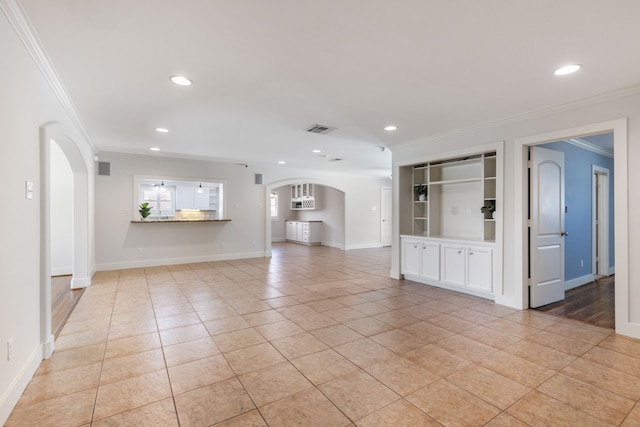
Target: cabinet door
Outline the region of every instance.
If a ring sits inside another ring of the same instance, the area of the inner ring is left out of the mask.
[[[287,221],[286,224],[286,240],[296,240],[296,222],[292,221]]]
[[[468,273],[467,287],[473,289],[491,293],[493,292],[492,285],[493,281],[492,272],[493,268],[492,257],[492,249],[480,247],[470,247],[468,250],[468,265],[467,269]]]
[[[206,210],[210,210],[209,192],[209,188],[201,188],[202,192],[200,194],[196,188],[195,192],[194,201],[194,205],[195,209]]]
[[[194,209],[194,188],[185,186],[178,186],[176,190],[176,210],[189,209]]]
[[[459,286],[465,286],[465,249],[460,246],[452,246],[442,245],[442,281],[451,284]]]
[[[309,243],[321,243],[322,239],[322,228],[323,224],[320,222],[313,222],[309,224]]]
[[[421,273],[420,269],[421,257],[421,244],[419,241],[409,240],[403,240],[402,247],[402,273],[406,275],[410,275],[419,276]]]
[[[438,243],[428,242],[421,242],[421,276],[430,279],[438,281],[440,280],[440,246]]]

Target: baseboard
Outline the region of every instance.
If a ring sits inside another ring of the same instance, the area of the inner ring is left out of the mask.
[[[268,256],[266,252],[248,252],[246,253],[231,253],[216,255],[209,255],[192,257],[176,258],[155,259],[147,260],[132,261],[113,263],[108,263],[96,264],[96,271],[105,271],[125,269],[153,267],[168,265],[222,261],[229,260],[255,258],[260,258]]]
[[[565,281],[565,291],[575,288],[594,281],[594,275],[592,274],[588,274],[583,276],[569,280]]]
[[[375,242],[377,243],[367,243],[350,245],[346,245],[345,249],[348,250],[362,249],[379,248],[383,247],[381,243],[379,242]]]
[[[286,240],[283,236],[283,238],[272,238],[271,242],[274,243],[286,242]]]
[[[336,242],[326,242],[324,241],[321,243],[323,247],[324,246],[336,248],[342,250],[344,250],[345,249],[344,244]]]
[[[75,278],[75,277],[71,279],[71,288],[74,289],[79,289],[89,287],[91,284],[91,277],[81,278]]]
[[[7,390],[0,396],[0,425],[4,425],[8,418],[39,366],[42,360],[43,349],[43,345],[38,345],[33,351],[31,355],[8,386]]]

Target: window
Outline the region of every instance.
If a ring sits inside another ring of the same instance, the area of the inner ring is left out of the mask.
[[[278,194],[274,192],[271,192],[270,198],[270,202],[271,218],[274,219],[278,219]]]
[[[175,196],[176,190],[175,186],[164,185],[164,182],[163,185],[142,185],[140,186],[142,193],[141,202],[148,202],[151,209],[150,218],[156,218],[171,217],[175,216]]]
[[[165,176],[134,175],[134,197],[133,218],[134,222],[140,219],[139,210],[139,204],[146,202],[151,209],[148,219],[153,220],[217,220],[225,219],[224,212],[224,195],[223,188],[226,182],[218,180],[196,178],[188,179]]]

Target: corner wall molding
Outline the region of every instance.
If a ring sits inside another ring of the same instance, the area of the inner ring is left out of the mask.
[[[85,140],[93,152],[97,154],[97,149],[85,127],[72,101],[60,79],[52,65],[36,33],[18,0],[0,0],[0,9],[5,15],[28,52],[31,56],[68,116],[72,124]]]
[[[391,147],[392,151],[424,143],[433,143],[453,136],[469,134],[480,130],[513,124],[535,118],[588,106],[632,95],[640,92],[640,85],[635,85],[617,90],[596,95],[571,102],[550,107],[547,107],[499,119],[444,132],[426,137],[408,141],[395,145]]]
[[[578,147],[604,156],[610,158],[614,158],[614,151],[603,148],[584,140],[580,138],[572,138],[565,140],[568,143]]]

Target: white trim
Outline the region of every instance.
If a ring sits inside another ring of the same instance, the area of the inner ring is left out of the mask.
[[[51,271],[51,276],[60,276],[71,275],[72,273],[72,266],[68,266],[66,267],[62,267],[52,268]]]
[[[345,250],[366,249],[375,248],[379,248],[383,247],[381,243],[379,242],[375,242],[373,243],[367,243],[355,244],[345,245]]]
[[[44,345],[38,345],[34,349],[24,365],[20,369],[16,369],[16,374],[6,389],[5,393],[0,398],[0,425],[3,425],[10,415],[38,368],[43,358],[44,351]]]
[[[471,126],[459,128],[455,130],[434,135],[425,138],[421,138],[394,145],[391,150],[398,149],[420,144],[431,144],[444,140],[453,136],[473,134],[482,129],[492,128],[514,124],[535,118],[589,106],[626,96],[635,94],[640,92],[640,85],[635,85],[621,89],[581,99],[576,101],[519,114],[508,117]],[[565,138],[572,138],[578,136],[589,135],[602,132],[590,132],[580,135],[569,135]]]
[[[27,16],[19,2],[15,0],[0,0],[0,9],[4,12],[15,31],[46,80],[72,123],[76,129],[85,140],[93,152],[98,152],[62,82],[57,74]]]
[[[610,276],[615,274],[615,266],[609,268],[608,275]]]
[[[592,271],[594,275],[606,275],[610,266],[609,257],[609,180],[610,173],[609,169],[592,164]],[[596,215],[596,209],[598,205],[596,198],[596,194],[599,194],[601,203],[600,205],[600,215]],[[604,177],[601,181],[601,189],[599,193],[596,190],[598,180],[598,176]],[[596,216],[599,216],[600,227],[596,228]],[[596,262],[596,253],[600,253],[599,262]],[[599,248],[596,248],[596,241],[600,242]],[[596,237],[596,229],[600,231]],[[595,266],[599,266],[598,271]]]
[[[583,276],[568,280],[567,279],[564,283],[565,291],[590,283],[594,281],[594,275],[592,274],[588,274]]]
[[[171,258],[144,260],[124,262],[96,264],[96,271],[106,271],[136,268],[144,268],[161,266],[209,262],[222,261],[238,259],[259,258],[267,256],[266,252],[246,252],[244,253],[228,253],[217,255],[209,255],[178,258]]]
[[[555,141],[560,141],[581,136],[597,134],[614,131],[614,151],[619,159],[614,167],[615,237],[615,264],[617,271],[615,285],[615,300],[616,332],[623,335],[640,338],[640,324],[631,322],[629,306],[629,249],[628,234],[629,230],[628,217],[628,148],[627,117],[619,119],[515,139],[513,159],[514,171],[514,214],[513,231],[515,263],[515,279],[520,278],[521,286],[515,286],[516,297],[523,308],[528,307],[528,288],[527,267],[528,246],[526,241],[527,221],[526,211],[527,201],[527,181],[526,177],[527,165],[526,151],[529,145],[535,145]],[[519,190],[522,197],[516,197]]]
[[[610,158],[614,158],[614,152],[610,150],[603,148],[584,140],[580,138],[568,138],[565,142],[585,150]]]
[[[92,278],[91,277],[87,277],[81,278],[73,277],[71,280],[71,289],[78,289],[85,288],[91,286],[91,282]]]
[[[323,246],[331,247],[336,248],[341,250],[345,250],[345,248],[344,244],[339,243],[335,242],[326,242],[324,241],[320,244]]]

